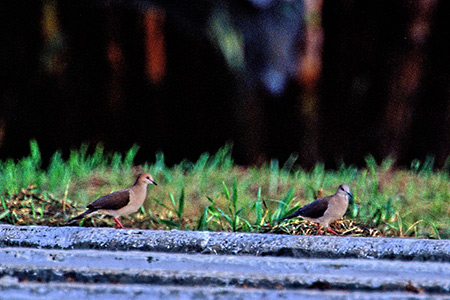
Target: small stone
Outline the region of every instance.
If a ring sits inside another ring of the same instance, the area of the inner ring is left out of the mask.
[[[14,277],[7,275],[0,277],[0,285],[12,285],[17,284],[19,283],[19,279],[16,277]]]

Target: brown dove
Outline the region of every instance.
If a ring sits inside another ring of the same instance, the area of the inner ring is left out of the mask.
[[[290,215],[282,219],[282,221],[290,219],[295,217],[300,216],[307,220],[318,223],[318,234],[321,233],[320,225],[324,226],[326,230],[336,235],[338,235],[335,231],[330,228],[329,224],[343,217],[348,207],[349,196],[351,198],[354,196],[350,193],[350,189],[348,185],[340,185],[336,193],[333,195],[317,199],[314,201],[302,207]]]
[[[146,198],[148,184],[152,184],[157,185],[153,179],[152,175],[148,173],[143,174],[139,175],[135,183],[131,186],[122,190],[117,191],[99,198],[87,206],[88,210],[81,214],[71,219],[68,223],[71,223],[77,220],[81,219],[90,214],[95,213],[105,214],[113,216],[114,220],[116,223],[116,228],[125,228],[118,219],[118,217],[136,212],[143,204]]]

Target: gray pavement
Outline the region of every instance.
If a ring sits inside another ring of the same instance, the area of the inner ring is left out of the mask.
[[[134,230],[119,230],[106,228],[50,227],[24,227],[0,225],[0,299],[63,299],[58,296],[63,294],[65,299],[101,299],[114,296],[115,299],[329,299],[450,299],[450,241],[405,239],[362,238],[321,236],[315,237],[261,234]]]

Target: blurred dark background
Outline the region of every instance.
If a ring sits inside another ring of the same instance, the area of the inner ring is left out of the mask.
[[[19,158],[29,153],[29,139],[37,139],[45,159],[59,149],[66,153],[86,142],[93,146],[101,142],[108,151],[126,151],[134,144],[141,145],[137,162],[153,161],[155,151],[163,151],[169,165],[185,158],[195,160],[204,151],[214,152],[227,143],[232,143],[234,159],[241,164],[259,164],[273,158],[285,161],[293,152],[298,155],[297,163],[307,168],[322,160],[330,169],[341,163],[362,165],[366,155],[371,154],[379,160],[392,155],[400,165],[407,165],[414,159],[435,158],[435,167],[445,166],[450,153],[450,47],[447,39],[450,34],[450,2],[441,0],[394,1],[242,0],[218,1],[209,0],[173,1],[40,0],[36,1],[3,1],[0,6],[0,158]]]

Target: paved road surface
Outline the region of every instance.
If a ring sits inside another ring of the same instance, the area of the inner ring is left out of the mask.
[[[450,246],[450,241],[399,239],[369,239],[334,237],[296,237],[281,235],[205,233],[197,232],[125,230],[81,228],[68,227],[64,228],[0,226],[0,299],[104,299],[113,297],[117,299],[330,299],[450,299],[450,260],[447,252]],[[92,240],[101,233],[103,239]],[[184,243],[185,248],[174,244]]]

